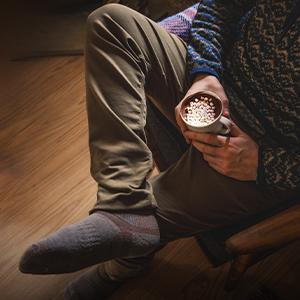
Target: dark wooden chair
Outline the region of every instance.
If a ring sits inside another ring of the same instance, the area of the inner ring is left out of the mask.
[[[300,195],[290,199],[270,209],[257,214],[237,223],[224,226],[196,236],[195,237],[200,247],[213,267],[217,267],[227,262],[231,261],[231,267],[224,288],[228,291],[232,290],[239,280],[247,270],[251,266],[287,245],[293,242],[300,240]],[[176,162],[188,148],[181,134],[160,112],[149,100],[146,131],[148,145],[152,152],[154,161],[159,171],[164,171],[172,164]]]
[[[250,266],[276,251],[293,242],[300,240],[300,204],[294,204],[300,201],[300,195],[292,201],[294,205],[268,218],[232,236],[225,241],[225,247],[228,252],[233,258],[230,271],[229,272],[225,286],[227,290],[232,289],[236,283]]]

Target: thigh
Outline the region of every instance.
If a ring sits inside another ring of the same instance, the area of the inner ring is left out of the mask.
[[[223,225],[233,223],[253,214],[259,212],[275,205],[284,200],[285,193],[280,193],[259,187],[254,181],[238,181],[222,175],[211,168],[203,158],[202,154],[197,150],[192,145],[179,162],[170,167],[168,170],[151,179],[154,195],[156,199],[158,207],[156,213],[160,228],[161,236],[161,242],[165,243],[173,240],[179,238],[191,236]]]
[[[186,45],[180,38],[167,32],[165,29],[143,15],[129,8],[119,4],[109,4],[103,6],[91,14],[87,20],[85,46],[86,70],[86,89],[87,109],[89,125],[89,142],[91,157],[91,172],[94,178],[98,182],[97,203],[92,210],[123,210],[152,209],[156,207],[156,202],[153,196],[151,186],[145,177],[152,168],[152,155],[146,144],[144,129],[146,121],[146,92],[153,101],[174,124],[175,122],[174,109],[187,88]]]
[[[176,125],[175,119],[174,108],[180,101],[189,87],[189,75],[186,62],[187,44],[177,36],[170,33],[164,28],[138,12],[119,4],[107,4],[92,13],[89,17],[87,23],[85,51],[86,56],[87,84],[87,92],[88,109],[94,110],[98,103],[95,98],[101,97],[118,116],[127,124],[134,126],[134,124],[144,125],[139,117],[135,118],[132,109],[144,107],[145,93],[164,114]]]

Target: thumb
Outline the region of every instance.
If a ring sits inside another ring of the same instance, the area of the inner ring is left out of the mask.
[[[223,110],[223,116],[229,119],[230,119],[230,115],[229,108],[228,107],[224,107]]]

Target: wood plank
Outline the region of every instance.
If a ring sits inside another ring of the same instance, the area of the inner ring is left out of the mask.
[[[49,296],[50,300],[59,291],[61,299],[63,290],[69,280],[64,281],[58,276],[33,276],[21,274],[18,270],[18,262],[23,251],[33,242],[53,232],[63,226],[74,223],[87,216],[89,211],[96,199],[96,185],[89,173],[89,160],[86,111],[85,107],[84,64],[83,57],[65,57],[63,58],[39,59],[28,61],[10,63],[10,73],[0,79],[2,84],[1,90],[6,98],[1,97],[1,114],[0,133],[1,141],[0,150],[1,156],[0,160],[1,166],[0,194],[1,214],[0,222],[2,239],[0,251],[1,259],[1,278],[0,289],[4,299],[45,299]],[[63,276],[69,279],[69,275]]]
[[[87,216],[96,199],[96,185],[89,173],[89,160],[87,122],[85,106],[84,67],[84,57],[77,56],[44,58],[18,62],[7,62],[1,67],[0,82],[0,142],[0,227],[1,231],[0,252],[0,297],[4,300],[62,300],[65,286],[85,270],[71,274],[39,276],[21,274],[18,269],[19,260],[24,250],[32,243],[66,225],[74,223]],[[201,299],[208,300],[244,300],[261,285],[265,285],[281,300],[299,300],[300,288],[297,284],[300,273],[300,243],[294,243],[248,270],[234,291],[228,294],[224,291],[223,287],[229,267],[229,263],[215,269],[210,267],[193,237],[172,242],[159,252],[150,265],[137,279],[130,281],[111,297],[111,300],[156,300],[160,299],[185,300]]]

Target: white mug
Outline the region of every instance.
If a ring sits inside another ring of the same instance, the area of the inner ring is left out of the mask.
[[[189,130],[199,132],[206,132],[208,133],[223,134],[225,135],[231,132],[232,126],[232,122],[226,117],[222,116],[223,108],[223,104],[220,98],[215,94],[209,91],[200,91],[190,95],[190,96],[186,98],[182,104],[180,114],[182,119],[186,125]],[[201,96],[206,97],[213,100],[215,108],[215,117],[213,121],[209,123],[202,123],[199,125],[193,125],[187,122],[185,118],[186,118],[186,108],[190,102],[201,98]]]

